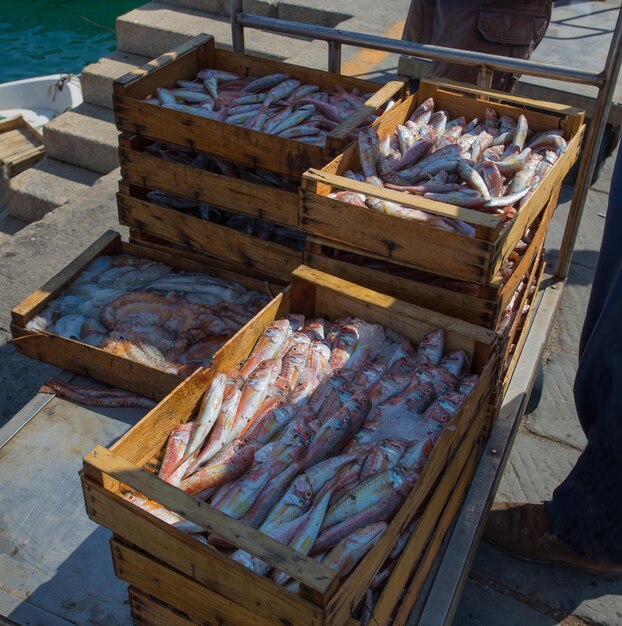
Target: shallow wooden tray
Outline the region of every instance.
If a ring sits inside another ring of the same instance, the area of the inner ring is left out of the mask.
[[[27,323],[46,307],[53,300],[80,274],[91,261],[102,255],[127,254],[164,263],[176,269],[205,273],[239,282],[250,288],[265,291],[266,276],[239,266],[206,257],[198,258],[188,258],[172,250],[153,249],[138,243],[125,243],[116,231],[108,231],[48,282],[14,308],[11,313],[11,329],[17,350],[25,355],[96,379],[116,387],[126,389],[159,400],[177,386],[184,378],[110,353],[82,342],[62,337],[46,331],[36,331],[26,328]],[[272,293],[278,292],[280,286],[272,284]]]

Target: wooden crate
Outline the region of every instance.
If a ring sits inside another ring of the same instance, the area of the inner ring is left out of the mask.
[[[190,258],[169,249],[155,249],[136,243],[125,243],[116,231],[108,231],[48,282],[14,308],[11,313],[12,318],[11,329],[17,350],[25,355],[102,381],[112,386],[122,388],[159,400],[182,382],[183,377],[156,369],[75,340],[65,338],[46,331],[36,331],[26,328],[27,323],[45,308],[97,257],[104,255],[127,254],[164,263],[176,269],[204,273],[239,282],[250,288],[265,291],[265,275],[226,262],[204,257]],[[284,286],[284,281],[280,286],[271,284],[272,294]]]
[[[299,177],[310,167],[322,167],[351,141],[348,134],[391,98],[402,98],[406,93],[405,82],[393,80],[385,85],[373,82],[234,52],[217,48],[212,36],[203,34],[116,80],[113,87],[113,104],[117,129],[141,136],[187,147],[253,167],[259,167],[293,177]],[[285,73],[304,82],[317,85],[324,89],[340,85],[348,89],[358,88],[363,93],[374,93],[364,105],[349,118],[329,133],[325,147],[315,146],[161,107],[142,101],[154,93],[157,87],[173,87],[179,79],[193,80],[200,69],[215,68],[234,72],[243,76],[262,76],[274,73]]]
[[[490,283],[525,231],[543,210],[577,158],[584,130],[583,113],[573,108],[455,84],[446,84],[427,80],[421,82],[418,92],[384,114],[373,124],[381,139],[393,133],[397,125],[407,120],[414,109],[427,98],[434,97],[436,109],[449,111],[450,119],[464,114],[467,119],[484,116],[485,108],[492,107],[500,114],[509,114],[516,118],[523,112],[533,130],[562,128],[569,141],[567,148],[511,222],[504,228],[500,217],[473,210],[454,206],[348,179],[342,175],[347,170],[361,170],[358,146],[353,144],[321,170],[312,169],[304,174],[300,226],[306,232],[402,264],[452,278],[485,285]],[[476,226],[476,236],[471,237],[435,228],[422,223],[377,212],[327,197],[336,188],[359,192],[446,217],[457,218]]]
[[[544,249],[534,262],[531,270],[527,288],[522,297],[517,301],[512,319],[502,342],[499,380],[491,395],[490,404],[486,424],[485,433],[489,434],[517,365],[529,332],[535,311],[535,305],[536,297],[541,286],[546,263],[543,257]],[[527,312],[523,314],[524,305],[530,306]],[[535,287],[534,291],[530,294],[531,286]]]
[[[429,496],[437,482],[444,499],[448,499],[483,427],[488,400],[498,369],[497,336],[490,331],[408,304],[304,266],[295,271],[291,287],[277,297],[218,352],[210,369],[193,374],[110,449],[98,447],[84,458],[83,486],[87,512],[93,520],[113,531],[126,545],[117,542],[119,552],[114,556],[118,574],[135,586],[197,619],[216,618],[227,624],[272,623],[279,620],[294,625],[345,624],[385,560],[398,536]],[[219,372],[226,372],[245,359],[268,323],[290,312],[334,318],[348,314],[389,327],[417,342],[433,328],[446,328],[447,350],[464,349],[480,379],[461,411],[445,429],[434,448],[417,488],[411,493],[379,541],[345,580],[337,580],[333,571],[250,528],[154,476],[143,467],[161,450],[173,426],[191,419],[207,386]],[[141,510],[120,495],[123,484],[223,537],[226,541],[285,571],[301,583],[301,595],[294,595],[232,561],[228,557]],[[410,549],[392,585],[387,588],[387,608],[393,609],[395,588],[417,563],[421,550]],[[429,526],[419,525],[410,541],[419,541],[433,531],[435,516]],[[194,582],[192,593],[177,594],[188,578]]]
[[[33,127],[24,120],[22,115],[16,117],[0,121],[0,164],[5,166],[8,177],[12,177],[34,165],[44,157],[45,153],[42,135]]]
[[[119,223],[130,228],[133,234],[140,233],[155,237],[161,241],[182,246],[185,250],[232,262],[240,266],[258,271],[268,276],[287,281],[291,275],[292,271],[302,263],[303,253],[278,243],[263,240],[222,225],[216,224],[184,211],[158,205],[151,202],[146,197],[147,189],[123,183],[119,185],[120,191],[117,196]]]
[[[489,285],[477,287],[477,293],[460,292],[442,285],[443,277],[379,260],[385,266],[384,270],[374,269],[329,256],[337,250],[357,254],[355,249],[336,243],[309,236],[303,257],[305,264],[408,302],[481,326],[494,330],[498,328],[503,312],[510,302],[523,277],[529,272],[536,258],[541,253],[549,224],[557,205],[560,187],[552,194],[546,209],[531,227],[536,230],[531,242],[517,264],[510,278],[505,283],[499,273]],[[372,260],[365,255],[360,256]]]
[[[285,191],[271,186],[234,178],[163,159],[144,151],[153,142],[143,137],[122,133],[119,138],[119,152],[122,180],[126,184],[154,189],[202,202],[292,228],[298,228],[299,218],[299,192]]]
[[[129,602],[133,621],[135,626],[207,626],[206,622],[196,620],[175,610],[168,605],[141,591],[136,587],[130,586],[128,590]]]

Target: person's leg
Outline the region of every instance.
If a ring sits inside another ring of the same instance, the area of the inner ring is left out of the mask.
[[[622,159],[619,155],[615,165],[602,244],[581,339],[580,356],[574,391],[577,412],[588,439],[587,447],[569,475],[555,491],[552,500],[545,505],[506,503],[493,506],[486,530],[486,538],[502,549],[516,556],[530,560],[559,563],[605,576],[622,574],[622,428],[622,335],[620,331],[622,316]]]
[[[588,439],[587,447],[568,477],[556,490],[548,507],[551,533],[575,552],[622,563],[622,423],[622,335],[620,331],[622,318],[622,153],[619,153],[614,170],[604,234],[581,338],[579,364],[574,387],[575,402],[579,418]]]

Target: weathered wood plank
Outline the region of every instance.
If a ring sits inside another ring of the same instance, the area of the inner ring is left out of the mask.
[[[295,626],[321,626],[321,617],[319,609],[304,601],[300,597],[272,584],[268,579],[258,576],[233,561],[226,555],[200,542],[131,504],[120,496],[83,476],[82,482],[87,512],[91,519],[158,559],[237,604],[249,603],[258,614],[269,618],[277,614]]]
[[[292,272],[302,261],[302,254],[280,244],[268,241],[264,241],[236,230],[201,219],[174,209],[164,207],[119,193],[117,197],[120,223],[134,229],[150,234],[167,241],[178,243],[191,249],[214,257],[232,262],[240,266],[267,274],[286,281]]]
[[[233,178],[178,163],[167,161],[139,150],[120,147],[120,160],[123,180],[128,183],[162,191],[193,199],[293,228],[297,228],[299,219],[298,214],[299,202],[298,193],[285,191],[271,186]]]
[[[181,613],[174,610],[169,606],[140,591],[136,587],[130,586],[128,592],[132,618],[136,626],[172,626],[206,626],[206,622],[199,623],[195,620],[187,617]]]
[[[83,458],[85,464],[159,503],[190,521],[221,537],[228,542],[258,557],[273,567],[280,569],[305,585],[323,594],[329,588],[335,573],[327,567],[309,557],[304,556],[287,546],[227,515],[160,479],[117,454],[101,446],[98,446]]]

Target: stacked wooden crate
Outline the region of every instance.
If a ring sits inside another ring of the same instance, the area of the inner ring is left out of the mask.
[[[350,133],[374,112],[393,98],[402,99],[408,91],[402,81],[393,81],[385,85],[332,73],[218,49],[212,37],[204,35],[191,40],[171,54],[155,59],[151,64],[116,81],[114,85],[114,102],[116,125],[121,130],[120,155],[122,179],[119,196],[119,221],[135,232],[181,246],[189,250],[239,262],[284,279],[302,262],[302,251],[260,239],[173,209],[156,205],[145,198],[148,190],[161,191],[292,229],[299,229],[299,199],[297,190],[303,173],[310,167],[320,167],[337,155],[351,142]],[[338,86],[373,94],[366,103],[327,135],[325,148],[164,108],[143,101],[159,87],[175,87],[178,80],[193,80],[198,72],[205,68],[225,70],[244,76],[263,76],[279,72],[325,90]],[[259,168],[290,180],[294,190],[287,191],[251,180],[243,180],[161,159],[145,151],[154,140],[187,148],[251,168]]]
[[[99,447],[84,458],[83,488],[89,517],[113,531],[112,550],[116,574],[142,592],[195,619],[241,625],[251,623],[342,624],[347,622],[398,539],[418,511],[422,515],[381,595],[373,614],[378,623],[385,623],[396,610],[405,619],[439,546],[459,507],[478,460],[479,444],[491,391],[497,374],[498,346],[494,332],[386,296],[303,265],[294,272],[291,287],[272,301],[260,314],[222,348],[210,370],[196,372],[109,450]],[[386,532],[345,580],[313,558],[304,556],[155,477],[149,470],[156,468],[171,429],[194,416],[204,392],[217,374],[226,372],[246,358],[268,323],[289,313],[334,319],[350,314],[392,329],[415,342],[435,328],[446,328],[448,349],[464,349],[480,379],[461,409],[443,431],[428,460],[420,480],[390,524]],[[299,596],[239,565],[227,556],[139,508],[121,495],[127,486],[209,530],[239,548],[286,572],[302,584]],[[408,588],[412,602],[400,600],[403,590]]]
[[[421,517],[377,601],[369,623],[404,625],[422,589],[445,536],[454,521],[478,462],[482,439],[492,414],[491,395],[502,396],[501,366],[511,373],[529,322],[522,314],[541,278],[543,244],[563,178],[576,159],[583,131],[582,114],[567,108],[464,87],[422,82],[419,92],[409,98],[402,83],[378,84],[217,49],[211,36],[201,36],[114,83],[115,120],[120,131],[121,180],[118,202],[120,222],[132,229],[129,245],[110,232],[13,312],[13,331],[25,353],[160,399],[161,403],[109,449],[98,447],[84,458],[82,481],[88,516],[114,532],[111,547],[116,574],[130,584],[131,611],[137,624],[301,624],[355,624],[361,618],[356,609],[398,538],[416,515]],[[445,328],[449,350],[464,349],[480,381],[440,436],[418,483],[384,533],[350,575],[340,581],[334,571],[226,515],[155,476],[170,429],[195,417],[201,398],[215,376],[244,361],[268,323],[288,313],[335,318],[349,314],[391,328],[417,344],[431,329]],[[75,341],[29,331],[26,326],[96,255],[127,253],[169,263],[174,267],[216,273],[254,287],[269,283],[274,299],[217,352],[210,369],[197,371],[184,381],[136,365]],[[373,122],[381,138],[391,133],[428,96],[452,116],[481,116],[488,106],[515,117],[524,112],[532,129],[561,128],[569,140],[567,149],[514,219],[505,224],[496,216],[433,202],[344,178],[346,169],[360,169],[357,146],[351,143],[352,131],[391,97],[400,101]],[[284,73],[324,88],[337,85],[375,93],[360,110],[329,134],[323,149],[144,102],[159,87],[170,87],[207,67],[225,69],[245,76]],[[122,495],[128,487],[283,571],[300,583],[300,594],[290,592],[135,505]],[[297,230],[307,237],[306,249],[296,251],[149,201],[149,191],[160,191]],[[152,142],[163,142],[290,178],[303,188],[285,190],[165,160],[148,150]],[[349,189],[475,225],[475,237],[459,235],[328,198],[333,189]],[[499,270],[529,227],[533,238],[509,277],[502,278]],[[513,316],[503,322],[504,312],[514,300]],[[360,266],[344,253],[367,259]],[[455,281],[462,281],[470,288],[456,291]],[[497,333],[505,322],[502,342]]]
[[[531,130],[538,132],[554,129],[563,130],[568,146],[509,224],[501,217],[434,201],[346,178],[344,172],[362,170],[357,145],[352,145],[320,170],[311,169],[303,175],[300,228],[311,234],[305,257],[306,263],[398,297],[497,331],[503,339],[499,400],[516,364],[530,320],[521,314],[528,309],[528,300],[539,287],[544,268],[543,249],[547,230],[557,205],[563,179],[577,160],[585,127],[583,112],[573,108],[435,80],[422,80],[416,93],[381,117],[374,125],[381,140],[393,133],[399,124],[403,124],[420,104],[433,97],[436,110],[448,111],[449,118],[484,119],[488,108],[517,119],[521,113],[526,117]],[[475,236],[471,237],[433,227],[425,223],[381,213],[328,197],[335,190],[347,190],[429,212],[437,216],[461,220],[475,227]],[[499,272],[528,228],[531,232],[531,242],[507,279]],[[390,262],[395,267],[382,271],[366,267],[370,261]],[[339,252],[359,255],[359,265],[340,260]],[[413,271],[413,279],[403,277],[407,267]],[[508,319],[507,308],[511,303],[513,308]],[[425,277],[417,276],[418,271],[426,272]]]

